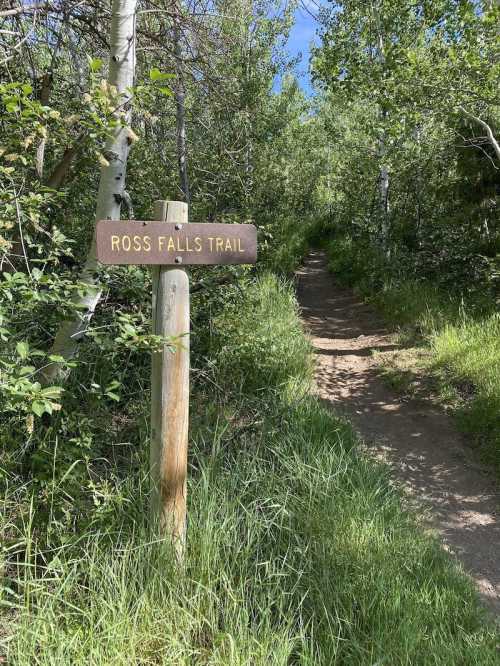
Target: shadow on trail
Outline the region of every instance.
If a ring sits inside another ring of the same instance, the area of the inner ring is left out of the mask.
[[[492,477],[473,460],[472,453],[447,416],[431,405],[413,400],[401,401],[380,377],[373,355],[373,351],[385,351],[397,349],[376,313],[354,295],[352,291],[339,286],[328,272],[324,254],[318,251],[312,253],[298,273],[298,296],[304,322],[311,335],[316,355],[316,382],[318,395],[351,420],[374,455],[385,460],[391,465],[395,478],[404,484],[415,497],[431,509],[432,525],[440,532],[446,548],[454,553],[475,581],[483,599],[495,613],[500,614],[500,554],[499,490]]]

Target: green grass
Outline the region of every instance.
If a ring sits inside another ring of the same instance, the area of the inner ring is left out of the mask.
[[[472,436],[480,447],[482,456],[500,472],[500,319],[498,313],[484,314],[484,304],[478,304],[477,310],[441,293],[434,287],[420,283],[407,282],[393,287],[387,286],[370,299],[390,323],[399,327],[402,344],[425,344],[432,352],[431,358],[426,360],[425,371],[437,374],[437,385],[444,403],[452,406],[461,429]]]
[[[420,336],[428,336],[447,325],[460,320],[463,311],[463,307],[459,300],[445,295],[432,285],[413,280],[409,280],[402,283],[385,283],[382,288],[368,298],[382,313],[388,322],[399,327],[402,335],[408,339],[414,339]]]
[[[309,394],[310,351],[301,333],[291,286],[268,276],[244,288],[245,293],[214,320],[207,365],[213,374],[196,382],[193,398],[189,486],[188,554],[183,569],[175,567],[167,544],[152,541],[145,528],[147,437],[139,441],[133,464],[121,481],[109,482],[110,500],[104,522],[98,505],[83,531],[60,518],[44,523],[36,518],[46,508],[27,481],[22,486],[12,474],[6,487],[1,528],[4,536],[3,613],[0,636],[9,664],[127,665],[131,664],[214,665],[397,665],[442,664],[485,665],[498,663],[498,635],[484,617],[472,587],[435,540],[418,525],[418,517],[402,508],[401,498],[391,485],[385,468],[362,455],[350,427]],[[245,371],[239,370],[239,353],[245,354]],[[45,487],[46,503],[51,504],[51,485]],[[247,330],[253,321],[256,343]],[[231,307],[241,314],[236,321]],[[244,372],[253,374],[244,383]]]
[[[485,454],[500,469],[500,315],[496,313],[478,320],[466,320],[459,324],[445,326],[433,335],[431,341],[438,365],[445,368],[463,395],[462,405],[460,411],[460,420],[463,427],[467,432],[480,436],[485,443]]]
[[[368,253],[363,262],[365,249],[357,247],[352,241],[334,242],[329,246],[330,266],[344,281],[359,289],[364,297],[376,306],[389,324],[398,328],[400,342],[406,346],[423,345],[432,351],[432,359],[426,358],[421,370],[436,374],[436,385],[440,391],[442,401],[453,408],[462,429],[473,437],[480,447],[483,457],[500,471],[500,319],[490,298],[478,296],[477,289],[473,298],[466,301],[457,294],[448,294],[429,282],[412,279],[397,280],[384,277],[382,268],[377,267],[377,261]],[[362,268],[363,264],[374,272],[370,282]],[[410,372],[401,376],[403,384],[411,383]],[[391,378],[397,383],[397,373],[391,368]]]
[[[298,307],[289,282],[266,273],[256,283],[246,290],[244,296],[227,304],[223,311],[212,320],[209,355],[216,369],[218,381],[239,391],[260,393],[269,387],[278,388],[288,383],[291,378],[311,378],[310,347],[298,322]]]

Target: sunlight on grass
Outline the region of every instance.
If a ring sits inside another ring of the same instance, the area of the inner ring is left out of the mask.
[[[490,296],[475,294],[467,302],[457,296],[448,294],[428,281],[383,279],[383,273],[377,277],[382,281],[382,286],[375,288],[375,282],[367,279],[363,272],[363,261],[372,265],[377,274],[377,253],[366,255],[366,248],[360,248],[348,238],[331,242],[328,248],[330,267],[342,281],[355,286],[369,302],[373,303],[388,322],[398,330],[398,337],[401,344],[412,347],[426,345],[431,351],[433,357],[420,361],[417,350],[411,355],[421,374],[436,375],[430,393],[437,387],[441,403],[452,406],[462,429],[474,437],[479,444],[485,459],[500,471],[500,317]],[[423,384],[414,367],[405,377],[405,369],[395,355],[392,363],[399,367],[386,368],[385,375],[395,388],[403,385],[403,390],[416,379],[416,383]]]
[[[133,664],[281,665],[384,664],[497,664],[497,635],[485,620],[472,586],[434,539],[424,533],[414,515],[402,509],[399,495],[390,485],[386,468],[362,456],[351,428],[308,393],[311,363],[310,348],[301,331],[291,285],[267,276],[248,287],[245,300],[235,303],[240,317],[222,313],[214,324],[211,351],[213,366],[230,389],[221,393],[205,383],[195,385],[190,457],[188,555],[183,569],[176,568],[168,544],[152,541],[145,524],[148,493],[145,478],[148,439],[140,440],[139,464],[116,489],[121,501],[114,501],[103,523],[99,516],[82,532],[47,523],[45,535],[37,518],[45,507],[30,505],[31,487],[8,486],[2,530],[5,536],[2,640],[10,664],[126,665]]]
[[[444,366],[453,376],[458,385],[463,384],[464,398],[464,408],[461,415],[462,423],[468,432],[478,433],[487,439],[490,456],[500,468],[500,314],[496,313],[479,321],[467,320],[460,324],[446,326],[432,337],[432,344],[435,351],[438,364]]]

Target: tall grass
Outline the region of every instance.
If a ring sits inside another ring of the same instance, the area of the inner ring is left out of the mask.
[[[478,320],[467,319],[457,325],[446,325],[432,336],[432,345],[436,355],[437,363],[451,373],[458,386],[462,385],[465,394],[460,412],[460,420],[466,431],[475,434],[480,434],[487,444],[486,453],[500,471],[500,314],[496,313]]]
[[[444,370],[443,394],[446,400],[451,391],[459,425],[477,440],[486,458],[500,470],[500,318],[490,297],[478,295],[476,290],[473,298],[464,299],[458,293],[450,294],[428,281],[412,279],[396,279],[384,276],[382,264],[377,269],[377,263],[370,254],[363,259],[366,248],[358,247],[351,239],[332,242],[329,247],[330,267],[343,281],[360,289],[361,293],[377,307],[387,321],[398,328],[402,343],[427,345],[433,351],[433,360],[428,370]],[[370,267],[376,276],[369,280],[362,268],[363,264]]]
[[[311,378],[310,347],[298,323],[298,306],[288,281],[266,273],[254,284],[247,289],[242,297],[227,304],[222,313],[213,319],[211,326],[210,357],[215,365],[218,379],[226,386],[231,386],[250,394],[261,392],[269,387],[274,388],[284,387],[292,378]]]
[[[24,520],[3,521],[2,530],[10,539],[5,555],[1,641],[9,664],[127,665],[131,664],[282,665],[496,664],[498,635],[485,621],[472,587],[439,546],[403,507],[383,468],[362,456],[351,428],[309,394],[310,354],[301,332],[291,287],[269,276],[245,288],[232,334],[224,334],[226,324],[235,321],[233,313],[219,316],[211,342],[212,375],[209,382],[198,381],[193,400],[193,420],[190,462],[187,560],[181,569],[175,566],[167,544],[152,541],[145,524],[147,439],[141,442],[140,464],[115,491],[119,495],[104,529],[90,526],[82,533],[67,531],[63,538],[44,541],[37,525],[38,506],[29,507],[30,488],[7,488],[4,507],[25,502]],[[244,351],[246,372],[253,372],[247,385],[237,360]],[[248,327],[253,323],[258,345],[249,341]]]

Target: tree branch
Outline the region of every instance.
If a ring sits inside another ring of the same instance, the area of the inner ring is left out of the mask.
[[[30,5],[23,5],[7,10],[0,11],[0,18],[7,17],[16,16],[20,14],[24,14],[42,10],[43,11],[47,11],[53,9],[54,2],[42,1],[44,2],[37,2]]]
[[[474,115],[462,107],[460,105],[459,109],[462,113],[485,129],[489,143],[490,143],[494,150],[497,158],[500,162],[500,145],[495,137],[491,128],[485,121],[478,117]]]

